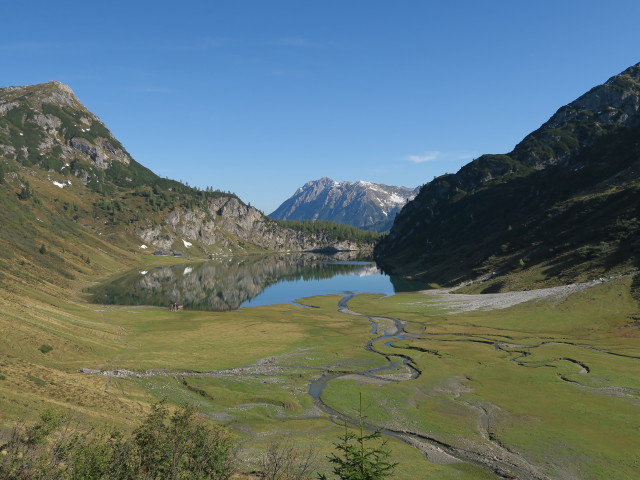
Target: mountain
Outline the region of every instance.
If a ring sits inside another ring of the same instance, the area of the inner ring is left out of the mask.
[[[640,244],[640,77],[640,63],[596,87],[560,109],[538,129],[527,136],[507,155],[483,155],[452,174],[443,175],[424,185],[414,200],[407,204],[397,216],[390,233],[375,249],[376,258],[390,271],[445,285],[451,285],[482,277],[486,280],[480,288],[487,292],[552,283],[566,283],[595,276],[623,273],[637,267]]]
[[[235,194],[211,189],[199,190],[173,180],[163,179],[135,161],[123,146],[97,117],[83,106],[68,86],[56,81],[38,85],[0,88],[0,273],[0,279],[37,283],[44,280],[62,284],[77,274],[114,270],[135,262],[135,255],[149,249],[188,251],[197,256],[267,251],[350,250],[361,248],[372,241],[355,232],[307,232],[278,223],[240,200]]]
[[[391,186],[362,181],[352,182],[336,182],[329,178],[324,177],[315,181],[310,181],[300,188],[274,211],[269,216],[276,219],[285,220],[327,220],[348,225],[367,230],[382,232],[389,230],[395,216],[405,203],[416,195],[418,189],[412,189],[400,186]]]

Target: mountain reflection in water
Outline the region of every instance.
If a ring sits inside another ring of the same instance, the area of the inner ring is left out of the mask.
[[[197,264],[167,266],[132,271],[109,283],[93,287],[90,291],[93,295],[92,302],[101,304],[169,306],[173,302],[184,304],[185,308],[193,310],[226,311],[233,310],[246,306],[256,306],[281,303],[288,303],[305,296],[318,295],[348,291],[391,294],[397,291],[408,291],[426,288],[424,284],[405,280],[401,283],[380,272],[372,261],[357,261],[354,253],[341,253],[330,255],[304,253],[306,254],[256,255],[225,257]]]

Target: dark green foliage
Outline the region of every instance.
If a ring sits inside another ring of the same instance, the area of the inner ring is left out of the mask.
[[[335,223],[330,221],[312,220],[297,221],[291,220],[273,220],[282,227],[302,232],[306,234],[317,235],[325,234],[334,239],[341,241],[352,241],[358,243],[374,243],[382,237],[379,233],[362,230],[348,225]]]
[[[33,192],[28,182],[25,182],[24,185],[21,190],[17,195],[19,199],[25,201],[30,199],[33,198]]]
[[[82,117],[87,117],[87,114],[81,110],[72,108],[67,106],[60,107],[56,105],[44,103],[42,106],[43,113],[55,116],[61,120],[62,124],[60,128],[60,132],[66,140],[70,140],[75,137],[80,137],[92,142],[98,138],[104,138],[116,149],[124,150],[124,148],[99,121],[91,121],[90,128],[86,128],[81,120]]]
[[[44,344],[39,347],[39,351],[44,354],[51,352],[51,351],[55,348],[50,345],[46,344]]]
[[[390,454],[386,448],[386,442],[382,442],[380,446],[374,447],[367,446],[370,442],[380,440],[379,432],[367,435],[361,433],[357,436],[346,430],[344,435],[335,447],[338,452],[330,455],[328,459],[334,465],[333,472],[337,479],[344,480],[380,480],[389,478],[392,474],[396,464],[389,462]],[[327,475],[320,475],[320,480],[328,480]]]
[[[348,431],[345,423],[345,432],[338,442],[334,444],[336,452],[328,456],[329,462],[333,464],[333,473],[337,480],[383,480],[391,477],[397,464],[390,462],[390,455],[386,441],[381,440],[381,434],[377,431],[370,434],[365,434],[364,425],[364,418],[362,414],[362,399],[360,395],[359,431],[357,435]],[[319,475],[320,480],[330,480],[325,474]]]
[[[226,429],[211,424],[197,416],[193,407],[186,407],[171,414],[165,406],[161,404],[153,406],[149,415],[129,436],[117,431],[109,433],[95,431],[77,433],[68,419],[48,411],[43,413],[39,422],[32,426],[19,422],[13,429],[4,446],[4,455],[0,456],[0,477],[4,480],[58,480],[153,480],[204,479],[227,480],[235,470],[235,454],[238,447],[236,442]]]
[[[59,172],[63,169],[64,163],[60,158],[56,157],[46,157],[41,160],[40,164],[44,169]]]
[[[34,117],[37,113],[29,107],[25,105],[20,105],[8,111],[4,117],[0,117],[0,124],[7,128],[9,132],[8,138],[4,138],[0,139],[5,141],[9,140],[8,144],[14,146],[17,152],[17,160],[21,163],[27,166],[32,166],[40,161],[39,150],[39,146],[42,140],[42,133],[40,127],[34,122]],[[27,147],[27,155],[25,155],[22,148]],[[3,138],[7,135],[3,133]]]
[[[411,275],[420,272],[420,278],[440,284],[451,285],[493,272],[498,274],[528,271],[537,266],[542,274],[540,281],[570,282],[617,269],[625,270],[637,266],[640,255],[640,203],[640,161],[639,126],[622,127],[616,124],[602,125],[595,121],[595,112],[574,110],[574,121],[553,127],[545,126],[528,136],[507,156],[483,156],[463,168],[455,175],[443,176],[424,186],[414,201],[408,204],[397,218],[390,235],[381,241],[375,252],[376,258],[391,272]]]
[[[45,254],[47,253],[46,245],[42,244],[39,249],[39,253],[44,255]]]

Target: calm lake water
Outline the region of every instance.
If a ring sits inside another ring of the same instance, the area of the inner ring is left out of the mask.
[[[391,294],[402,291],[414,291],[427,288],[423,283],[386,275],[379,270],[374,262],[355,258],[349,254],[324,255],[307,253],[279,255],[223,257],[198,264],[178,265],[134,270],[110,282],[92,288],[93,302],[103,304],[168,306],[173,302],[182,303],[186,309],[217,311],[227,311],[245,307],[289,303],[308,296],[353,292]]]

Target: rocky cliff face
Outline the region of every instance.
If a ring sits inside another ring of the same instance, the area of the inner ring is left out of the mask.
[[[0,185],[6,176],[12,181],[6,184],[8,201],[26,207],[15,194],[28,198],[38,198],[39,203],[30,205],[33,210],[45,205],[53,215],[69,215],[75,223],[81,224],[91,233],[115,239],[128,249],[139,249],[141,242],[146,248],[185,250],[191,248],[199,254],[259,251],[301,251],[321,249],[353,250],[368,246],[342,240],[329,234],[306,234],[283,227],[231,194],[209,189],[202,191],[171,180],[161,178],[135,161],[99,119],[82,105],[69,87],[57,81],[39,85],[0,88]],[[33,214],[34,218],[42,219],[42,214]]]
[[[627,240],[637,234],[637,194],[640,151],[640,63],[594,88],[558,111],[543,125],[520,142],[511,153],[504,155],[484,155],[465,166],[456,175],[444,175],[425,185],[417,196],[398,215],[389,235],[376,249],[376,256],[390,271],[419,276],[429,281],[453,283],[487,274],[491,276],[535,268],[541,269],[540,281],[553,277],[567,281],[583,276],[602,274],[612,270],[632,266],[637,258],[636,245]]]
[[[54,81],[46,84],[30,86],[0,88],[0,154],[29,166],[39,166],[49,170],[61,171],[74,165],[74,175],[86,183],[92,175],[92,167],[102,170],[108,169],[115,162],[128,167],[133,160],[119,142],[114,138],[101,121],[81,104],[67,85]]]
[[[380,232],[388,231],[396,214],[406,202],[415,196],[417,189],[412,189],[400,186],[391,186],[362,181],[352,182],[336,182],[329,178],[325,177],[319,180],[309,182],[299,189],[275,211],[269,215],[273,218],[283,220],[327,220],[353,226],[358,228]]]
[[[274,251],[309,251],[329,248],[340,251],[358,250],[367,247],[350,241],[339,241],[325,234],[309,235],[279,226],[277,223],[264,216],[261,212],[233,197],[222,197],[209,200],[205,208],[199,209],[178,208],[164,215],[161,224],[154,226],[149,224],[141,226],[137,233],[142,240],[163,249],[179,248],[190,243],[197,243],[210,248],[206,250],[214,252],[243,249],[245,243],[251,245]]]

